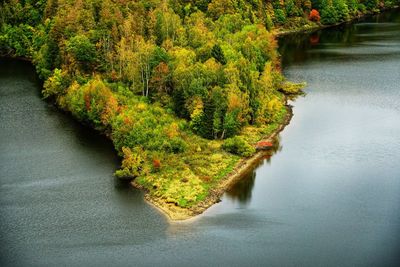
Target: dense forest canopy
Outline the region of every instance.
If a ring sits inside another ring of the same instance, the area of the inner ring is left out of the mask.
[[[203,199],[215,177],[221,177],[237,158],[227,153],[221,152],[220,148],[246,157],[254,152],[251,145],[254,140],[244,134],[248,127],[262,135],[277,124],[286,112],[284,94],[291,90],[281,74],[279,57],[273,31],[277,28],[294,28],[313,23],[334,24],[369,11],[377,11],[381,8],[394,6],[398,0],[285,0],[275,1],[253,0],[180,0],[176,1],[160,0],[8,0],[1,3],[0,10],[0,50],[2,55],[24,57],[33,61],[40,76],[44,81],[43,97],[54,99],[60,107],[70,112],[80,120],[91,124],[109,135],[123,158],[122,169],[116,173],[121,176],[146,177],[139,181],[147,188],[163,188],[157,191],[164,198],[181,206],[189,205]],[[222,147],[220,143],[207,142],[204,138],[211,140],[229,139]],[[204,161],[211,154],[221,155]]]
[[[279,71],[279,60],[276,50],[276,42],[268,30],[278,25],[288,23],[293,19],[298,23],[307,23],[307,16],[318,19],[311,10],[318,13],[323,23],[335,23],[345,20],[361,11],[377,9],[381,5],[392,6],[394,1],[363,0],[336,0],[234,1],[230,0],[174,1],[161,0],[131,1],[68,0],[30,1],[11,0],[3,2],[1,10],[2,31],[0,47],[3,52],[31,58],[36,65],[39,76],[45,80],[49,78],[62,80],[60,84],[47,83],[45,95],[61,98],[74,81],[83,84],[92,79],[94,73],[99,74],[104,81],[122,83],[132,94],[147,97],[149,102],[157,102],[181,117],[190,120],[192,129],[201,136],[208,138],[222,138],[236,135],[244,124],[264,123],[271,120],[272,112],[264,105],[276,99],[274,91],[282,81]]]

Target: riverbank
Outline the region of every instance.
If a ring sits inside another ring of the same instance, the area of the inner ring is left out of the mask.
[[[184,208],[179,206],[174,203],[169,203],[162,198],[149,194],[146,188],[141,185],[134,180],[131,183],[133,186],[146,192],[145,199],[164,214],[172,221],[186,220],[194,217],[202,213],[213,205],[219,202],[225,191],[243,177],[243,175],[247,172],[261,160],[265,156],[265,152],[260,151],[248,158],[244,158],[240,159],[231,172],[230,172],[220,180],[215,188],[211,189],[209,195],[202,201],[190,207]],[[317,24],[314,26],[298,28],[294,30],[280,31],[273,32],[276,39],[277,38],[285,35],[292,34],[310,32],[332,27],[336,27],[340,25],[358,20],[364,17],[376,14],[376,12],[371,12],[354,17],[350,20],[332,25],[325,25]],[[289,124],[293,114],[291,107],[286,104],[286,108],[288,111],[284,119],[276,129],[269,135],[261,139],[270,141],[273,139]],[[397,6],[391,9],[399,8]]]
[[[226,191],[243,177],[243,175],[252,170],[264,157],[268,155],[268,151],[260,150],[250,157],[240,159],[231,172],[230,172],[219,181],[217,186],[211,190],[208,196],[202,201],[193,206],[187,208],[183,208],[171,203],[166,202],[165,199],[161,198],[155,197],[147,192],[146,188],[145,188],[134,180],[130,183],[135,187],[146,192],[145,199],[153,206],[159,210],[164,214],[172,221],[178,221],[190,219],[202,213],[210,207],[220,201],[222,196]],[[276,145],[278,145],[276,139],[279,133],[289,124],[293,114],[292,107],[286,103],[285,108],[288,111],[279,126],[267,136],[265,136],[259,141],[265,141],[272,142]]]
[[[345,24],[349,23],[353,23],[358,20],[362,19],[366,17],[376,15],[380,13],[385,11],[399,9],[400,7],[400,6],[392,6],[394,7],[386,8],[382,8],[378,10],[380,11],[371,11],[357,14],[357,15],[350,18],[349,19],[338,23],[325,25],[325,24],[318,23],[309,21],[309,23],[297,28],[293,29],[286,29],[283,27],[273,29],[272,31],[275,37],[278,38],[282,36],[293,34],[305,33],[309,33],[328,28],[336,27]]]

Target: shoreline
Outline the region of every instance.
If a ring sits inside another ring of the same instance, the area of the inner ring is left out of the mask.
[[[276,28],[271,31],[273,34],[275,38],[279,38],[283,36],[294,34],[307,33],[312,33],[321,30],[329,28],[337,27],[338,26],[349,23],[353,23],[358,20],[365,18],[365,17],[377,15],[384,11],[399,9],[400,7],[400,6],[392,6],[394,7],[387,8],[383,8],[379,9],[379,12],[368,12],[363,14],[359,14],[353,17],[348,20],[340,22],[335,24],[325,25],[319,23],[314,26],[308,27],[303,26],[292,30],[286,30],[280,31],[279,28]]]
[[[226,191],[228,189],[243,177],[243,175],[257,165],[260,161],[267,153],[262,150],[260,150],[250,157],[240,159],[236,164],[233,170],[219,181],[216,188],[212,189],[209,195],[205,199],[194,206],[189,208],[182,208],[171,203],[167,203],[160,198],[153,197],[147,192],[145,188],[137,183],[133,180],[131,181],[131,185],[138,189],[142,190],[146,193],[144,197],[147,202],[158,210],[163,214],[171,221],[182,221],[191,219],[201,214],[213,205],[221,201],[221,198]],[[288,112],[280,126],[268,136],[266,136],[259,141],[273,141],[284,129],[290,122],[293,116],[292,106],[288,105],[286,100],[286,104],[285,106]]]
[[[226,191],[228,189],[243,177],[243,175],[258,163],[266,153],[263,151],[258,151],[250,157],[240,159],[236,164],[233,170],[227,175],[220,180],[216,188],[212,189],[209,195],[205,199],[194,206],[189,208],[182,208],[171,203],[168,203],[159,198],[152,197],[143,186],[140,185],[133,180],[130,182],[132,186],[145,192],[145,196],[144,197],[147,202],[163,214],[171,221],[182,221],[191,219],[201,214],[213,205],[221,201],[221,198]],[[351,19],[336,24],[328,25],[324,25],[320,24],[314,27],[306,28],[300,28],[292,30],[282,31],[281,32],[273,30],[272,33],[276,39],[277,38],[290,34],[311,33],[324,29],[339,26],[348,23],[352,23],[365,17],[380,14],[377,12],[371,12],[352,17]],[[277,129],[273,133],[267,136],[258,141],[272,141],[290,122],[293,115],[292,107],[287,104],[288,100],[286,97],[285,103],[288,113],[283,121]],[[399,5],[394,7],[380,10],[382,12],[391,9],[398,9]]]

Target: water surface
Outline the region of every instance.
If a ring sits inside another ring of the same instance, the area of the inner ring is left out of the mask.
[[[225,194],[222,201],[194,220],[182,223],[169,223],[162,214],[144,202],[142,193],[116,181],[111,175],[118,165],[118,159],[108,140],[73,121],[40,98],[40,87],[28,63],[0,60],[0,266],[49,266],[62,265],[85,266],[209,266],[396,266],[399,261],[400,233],[400,14],[396,11],[353,24],[326,30],[317,33],[283,38],[280,44],[285,75],[292,80],[307,81],[307,96],[292,103],[295,115],[291,123],[280,136],[280,150],[272,157],[261,162],[259,167]]]

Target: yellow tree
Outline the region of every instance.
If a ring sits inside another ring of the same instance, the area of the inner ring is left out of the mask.
[[[208,6],[208,11],[212,16],[214,19],[218,19],[221,15],[228,14],[234,14],[235,12],[234,4],[232,0],[212,0],[210,4]]]

